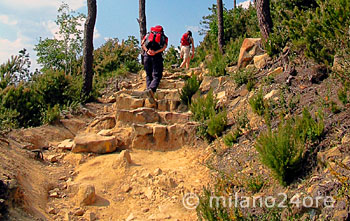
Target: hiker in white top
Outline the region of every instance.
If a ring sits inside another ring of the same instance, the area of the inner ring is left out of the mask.
[[[189,68],[190,59],[193,59],[194,55],[194,42],[191,31],[186,31],[188,32],[184,33],[181,39],[181,46],[180,57],[183,58],[183,62],[181,63],[180,68],[183,68],[186,64],[186,69],[190,69]],[[192,47],[192,55],[190,55],[190,51]]]

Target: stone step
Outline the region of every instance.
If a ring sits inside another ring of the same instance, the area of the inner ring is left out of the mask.
[[[159,86],[159,89],[179,89],[183,88],[183,87],[185,83],[186,82],[182,80],[170,79],[162,79]]]
[[[153,108],[141,107],[143,108],[139,108],[132,110],[118,109],[116,112],[116,121],[125,124],[129,124],[135,123],[140,124],[155,123],[168,124],[185,123],[189,121],[190,119],[191,113],[187,112],[183,113],[164,111],[158,111]]]
[[[174,100],[180,100],[180,96],[179,93],[180,89],[158,89],[156,93],[155,92],[155,97],[159,100],[165,99]],[[115,93],[114,96],[116,99],[123,94],[125,94],[129,95],[133,97],[140,98],[147,98],[147,94],[143,91],[129,90],[123,90]]]
[[[191,144],[194,139],[196,132],[197,123],[193,122],[186,122],[188,123],[170,125],[150,124],[133,124],[133,133],[132,148],[135,149],[156,150],[161,151],[172,150],[180,148],[185,145]]]
[[[160,111],[176,111],[181,103],[180,100],[175,100],[167,99],[157,100],[156,104],[152,104],[145,98],[143,98],[132,96],[128,94],[120,94],[120,95],[116,97],[116,101],[114,105],[115,109],[119,109],[130,110],[139,108],[144,107],[151,107],[156,109]]]

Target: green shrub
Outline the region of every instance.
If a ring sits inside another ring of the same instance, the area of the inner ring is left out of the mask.
[[[208,130],[207,130],[209,135],[214,138],[219,137],[223,134],[222,133],[224,130],[227,123],[227,115],[226,111],[222,111],[217,114],[210,116],[210,120],[209,118],[207,125],[208,125]]]
[[[190,109],[193,115],[193,117],[192,115],[193,120],[200,122],[204,122],[210,118],[211,116],[216,114],[216,110],[215,109],[217,102],[213,95],[213,91],[211,90],[207,93],[206,97],[200,97],[195,100],[191,103]]]
[[[238,142],[238,139],[241,135],[241,131],[238,127],[238,129],[236,129],[232,132],[229,133],[224,136],[223,140],[226,146],[230,147],[234,144]]]
[[[43,106],[43,97],[30,87],[22,83],[17,86],[9,86],[1,92],[2,101],[1,105],[3,109],[3,113],[9,113],[11,117],[9,118],[13,120],[12,124],[17,125],[20,127],[39,126],[40,124],[41,110]],[[14,115],[17,115],[16,119],[13,118]]]
[[[198,128],[198,134],[203,137],[210,141],[221,135],[225,128],[227,119],[227,116],[225,111],[216,110],[217,101],[214,97],[211,89],[205,97],[200,97],[193,101],[190,106],[190,109],[193,115],[192,116],[193,120],[200,122],[200,126]]]
[[[184,86],[179,93],[180,94],[180,98],[183,104],[188,105],[192,104],[191,103],[192,96],[198,91],[201,83],[201,79],[200,81],[195,74],[191,78],[187,79]]]
[[[56,122],[60,119],[60,108],[58,104],[55,105],[55,106],[51,108],[50,106],[45,110],[43,112],[41,120],[43,124],[50,124]]]
[[[180,66],[181,62],[180,57],[180,55],[178,51],[172,44],[166,51],[164,55],[164,67],[169,69],[170,67],[171,69],[172,65]]]
[[[216,50],[213,52],[213,56],[211,61],[207,64],[209,71],[209,75],[212,76],[219,77],[217,76],[222,76],[226,74],[226,64],[223,55],[218,51],[220,50]]]
[[[238,37],[234,41],[232,37],[229,42],[227,44],[225,48],[225,63],[231,66],[238,63],[238,61],[240,50],[241,47],[244,39],[243,37]]]
[[[339,99],[343,104],[344,105],[348,104],[350,102],[348,98],[348,91],[346,87],[339,89],[338,92],[338,97]]]
[[[197,216],[199,220],[213,221],[220,220],[231,220],[230,213],[229,213],[227,208],[225,207],[228,207],[228,202],[224,202],[221,200],[218,201],[214,199],[220,199],[220,196],[216,198],[211,198],[214,196],[209,188],[204,188],[203,190],[203,194],[201,195],[199,199],[199,203],[196,209],[197,213]]]
[[[270,128],[267,132],[260,135],[255,146],[260,155],[262,163],[269,167],[278,181],[285,186],[292,182],[293,180],[302,169],[303,157],[304,157],[305,143],[310,142],[314,142],[322,137],[324,128],[324,124],[322,119],[314,120],[309,113],[305,108],[302,117],[297,117],[280,124],[277,130],[273,133]]]
[[[253,82],[254,78],[253,73],[254,69],[240,69],[235,73],[233,74],[233,78],[238,87],[239,86],[249,83],[247,82]]]
[[[249,103],[254,113],[258,114],[259,116],[263,116],[263,115],[265,111],[265,105],[263,93],[262,89],[261,89],[249,99]]]
[[[262,177],[260,176],[256,176],[254,177],[248,177],[247,182],[246,180],[245,186],[247,190],[253,193],[258,193],[262,188],[264,184],[264,181]]]

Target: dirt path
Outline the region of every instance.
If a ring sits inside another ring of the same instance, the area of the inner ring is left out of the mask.
[[[209,172],[203,164],[205,157],[202,149],[190,147],[184,147],[175,151],[163,152],[140,150],[134,150],[130,153],[132,162],[130,165],[117,166],[120,154],[117,153],[93,157],[90,157],[86,162],[79,164],[80,158],[72,154],[67,155],[64,161],[78,164],[74,170],[75,178],[66,180],[67,188],[58,194],[67,197],[54,199],[49,203],[51,208],[57,208],[57,214],[52,217],[56,220],[64,220],[69,218],[72,220],[91,220],[90,217],[95,217],[99,220],[162,220],[166,219],[173,220],[196,220],[196,211],[187,209],[183,206],[182,197],[187,193],[197,193],[201,190],[203,185],[208,182]],[[93,205],[85,207],[79,206],[75,195],[79,186],[90,184],[95,187],[97,197],[96,201]],[[79,210],[83,210],[83,216],[76,215]]]

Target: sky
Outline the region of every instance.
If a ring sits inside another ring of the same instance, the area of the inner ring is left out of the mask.
[[[0,0],[0,64],[4,63],[13,55],[17,55],[20,49],[26,48],[29,53],[32,64],[32,68],[41,68],[36,62],[36,53],[33,49],[38,42],[40,38],[53,38],[58,29],[55,23],[58,8],[62,4],[62,0]],[[169,45],[179,46],[181,35],[188,30],[192,31],[196,46],[205,37],[199,35],[201,17],[211,14],[208,8],[217,2],[213,0],[146,0],[146,12],[147,30],[156,25],[162,25],[166,34],[169,39]],[[135,36],[139,39],[139,26],[137,21],[138,15],[138,0],[97,0],[97,17],[94,36],[94,49],[98,48],[110,38],[126,39],[130,36]],[[70,9],[87,14],[86,0],[63,0],[69,5]],[[228,9],[233,8],[233,0],[223,0],[224,6]],[[249,5],[249,0],[238,0],[237,4]]]

